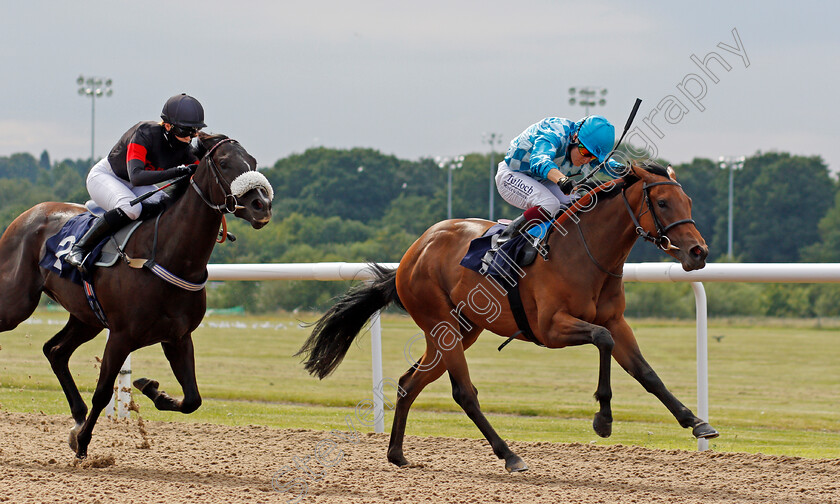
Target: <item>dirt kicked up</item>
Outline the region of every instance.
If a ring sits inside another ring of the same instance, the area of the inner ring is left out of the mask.
[[[559,503],[783,503],[812,504],[840,503],[840,460],[822,460],[735,453],[667,451],[624,446],[512,442],[511,446],[530,466],[529,472],[507,475],[503,462],[494,458],[485,440],[407,437],[405,447],[411,466],[400,469],[386,462],[387,434],[362,434],[355,438],[319,431],[274,429],[261,426],[234,427],[206,424],[99,420],[88,459],[77,463],[65,440],[72,423],[69,417],[0,412],[0,502],[29,503],[63,502],[226,503],[296,502],[307,503]]]

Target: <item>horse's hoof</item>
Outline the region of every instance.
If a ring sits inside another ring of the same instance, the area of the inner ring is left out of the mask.
[[[134,387],[135,387],[143,393],[145,389],[150,386],[154,389],[158,389],[159,385],[157,381],[144,378],[139,378],[133,382]]]
[[[403,454],[393,455],[388,454],[388,461],[393,464],[399,467],[405,467],[409,465],[409,463]]]
[[[76,452],[78,449],[78,442],[77,438],[79,429],[82,426],[78,424],[74,427],[70,431],[68,442],[70,447],[72,451]]]
[[[506,470],[510,473],[527,471],[529,469],[526,463],[517,455],[513,455],[505,460],[505,466]]]
[[[706,422],[702,422],[694,427],[692,432],[695,437],[699,439],[710,439],[715,438],[719,436],[719,432]]]
[[[607,418],[599,412],[594,415],[595,416],[593,420],[593,428],[597,435],[603,438],[607,438],[610,437],[611,433],[612,420]]]

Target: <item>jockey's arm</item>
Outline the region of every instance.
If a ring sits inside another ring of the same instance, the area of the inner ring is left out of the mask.
[[[532,175],[539,179],[547,179],[554,183],[558,183],[568,177],[560,170],[553,160],[557,155],[559,150],[563,147],[563,143],[559,137],[550,137],[541,135],[536,138],[530,157],[530,163]]]

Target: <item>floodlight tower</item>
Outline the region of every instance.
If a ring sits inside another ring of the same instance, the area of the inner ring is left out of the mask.
[[[91,100],[91,163],[95,161],[94,155],[95,113],[95,106],[96,98],[109,97],[113,94],[112,86],[112,79],[100,77],[86,77],[81,75],[77,78],[76,82],[79,87],[77,92],[82,96],[89,96]]]

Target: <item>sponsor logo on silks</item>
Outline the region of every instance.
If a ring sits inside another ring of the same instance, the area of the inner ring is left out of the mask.
[[[513,174],[508,174],[505,183],[509,186],[529,195],[533,193],[533,187],[526,184],[520,179]]]

